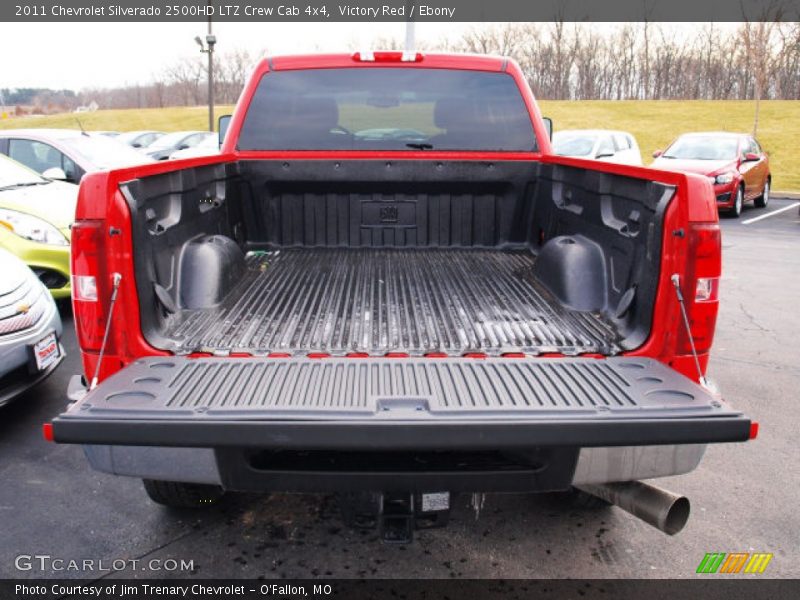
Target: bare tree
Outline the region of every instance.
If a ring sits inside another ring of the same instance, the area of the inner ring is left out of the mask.
[[[516,54],[522,42],[523,27],[513,24],[506,24],[498,25],[492,24],[488,26],[475,27],[465,33],[458,48],[465,52],[485,54],[497,54],[505,56],[512,56]]]
[[[165,77],[168,83],[175,87],[182,100],[181,104],[188,105],[198,105],[201,101],[201,82],[204,76],[205,67],[199,58],[184,58],[179,60],[167,68],[165,73]]]
[[[745,22],[742,27],[742,40],[745,47],[747,68],[752,75],[754,90],[755,109],[753,125],[753,136],[757,133],[760,109],[760,104],[763,93],[768,84],[768,78],[770,74],[770,64],[772,57],[769,50],[770,42],[775,23],[761,21],[756,23],[750,22]]]
[[[780,22],[780,0],[773,0],[773,4],[755,21],[746,21],[733,28],[711,23],[698,25],[688,30],[670,24],[650,22],[624,24],[615,28],[588,23],[553,22],[549,23],[512,23],[475,25],[459,38],[438,38],[433,41],[420,40],[418,46],[422,52],[434,49],[510,56],[517,60],[526,78],[538,97],[552,99],[752,99],[756,102],[753,131],[757,131],[761,99],[800,99],[800,22]],[[73,101],[86,104],[93,99],[105,108],[159,107],[179,105],[199,105],[205,101],[205,66],[201,57],[178,59],[153,75],[152,82],[115,88],[83,90]],[[224,104],[236,101],[257,58],[245,50],[235,48],[217,55],[216,97]],[[401,50],[404,46],[398,36],[374,39],[371,46],[376,49]],[[43,94],[39,102],[45,107],[49,101]]]
[[[246,82],[247,78],[257,62],[247,50],[237,49],[226,53],[216,56],[215,85],[215,96],[220,103],[232,104],[236,102]]]

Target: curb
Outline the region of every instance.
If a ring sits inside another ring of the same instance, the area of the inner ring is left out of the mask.
[[[777,191],[773,190],[771,192],[771,197],[776,198],[794,200],[800,200],[800,192]]]

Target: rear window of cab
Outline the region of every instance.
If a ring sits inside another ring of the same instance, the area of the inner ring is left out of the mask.
[[[506,73],[461,70],[381,68],[339,68],[271,72],[263,76],[249,105],[239,137],[238,150],[405,150],[536,151],[536,140],[528,111],[514,79]]]

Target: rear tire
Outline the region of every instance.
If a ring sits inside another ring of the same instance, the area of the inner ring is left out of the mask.
[[[730,216],[734,218],[739,218],[741,214],[744,200],[744,190],[740,185],[737,189],[733,207],[730,210]]]
[[[216,504],[224,494],[224,490],[220,486],[167,481],[143,479],[144,488],[151,500],[162,505],[174,508],[200,508]]]
[[[757,197],[754,202],[755,206],[761,208],[766,208],[769,202],[770,186],[771,182],[769,178],[765,183],[763,191],[761,196]]]

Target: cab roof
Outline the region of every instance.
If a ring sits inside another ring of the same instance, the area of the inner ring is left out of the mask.
[[[416,53],[416,60],[402,60],[402,52],[386,52],[376,51],[372,53],[353,53],[289,55],[270,57],[263,60],[261,65],[272,71],[327,68],[390,67],[417,68],[438,68],[489,71],[499,72],[505,70],[511,59],[505,57],[469,54],[458,54]],[[370,54],[384,57],[383,59],[373,60],[361,58]],[[394,55],[390,59],[386,59],[386,55]]]

